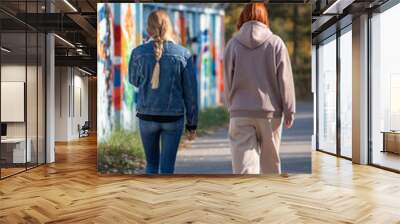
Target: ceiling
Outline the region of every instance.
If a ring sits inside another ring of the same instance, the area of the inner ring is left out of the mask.
[[[25,56],[32,58],[37,50],[36,46],[29,44],[32,35],[29,32],[39,33],[50,32],[57,34],[55,41],[56,66],[61,65],[77,66],[87,70],[94,75],[96,71],[96,1],[90,0],[47,0],[47,5],[45,0],[0,0],[0,24],[2,32],[2,46],[12,50],[7,55],[9,60],[14,62],[21,61],[25,61]],[[27,52],[25,52],[25,35],[20,35],[27,30],[28,34],[27,37],[28,43]]]
[[[352,18],[366,12],[371,11],[377,8],[389,0],[312,0],[313,11],[312,20],[312,34],[314,43],[318,42],[318,39],[323,39],[336,31],[336,29],[347,24],[351,23]]]
[[[94,73],[96,72],[96,25],[97,21],[96,8],[96,0],[47,0],[47,6],[45,0],[0,0],[0,24],[2,32],[8,34],[4,36],[3,45],[9,48],[15,48],[12,53],[15,57],[25,55],[21,47],[25,46],[25,38],[21,39],[18,34],[25,31],[54,32],[59,36],[55,40],[56,65],[72,65],[81,67],[89,70]],[[369,8],[379,6],[388,0],[270,0],[269,3],[286,3],[290,2],[299,3],[311,3],[313,10],[313,37],[318,35],[346,14],[356,14]],[[194,7],[211,7],[217,9],[223,9],[229,5],[228,1],[217,3],[210,1],[210,3],[198,3],[193,0],[193,3],[186,3]],[[339,14],[332,13],[332,5],[335,5],[334,13],[337,8]],[[29,55],[32,51],[30,43],[27,51]],[[127,1],[110,0],[109,2],[125,2]],[[326,12],[328,8],[331,8],[328,15]]]

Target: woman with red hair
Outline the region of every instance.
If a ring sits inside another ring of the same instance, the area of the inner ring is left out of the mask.
[[[291,64],[287,48],[282,40],[270,30],[267,7],[264,3],[248,3],[241,13],[237,27],[238,31],[228,43],[224,53],[224,88],[225,99],[230,115],[229,137],[231,144],[233,173],[238,174],[277,174],[281,172],[279,152],[281,137],[282,121],[283,117],[286,128],[291,128],[294,120],[295,106],[295,94]]]

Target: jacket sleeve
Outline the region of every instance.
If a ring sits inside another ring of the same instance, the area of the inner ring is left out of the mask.
[[[130,84],[135,85],[133,86],[137,87],[139,86],[140,78],[140,73],[138,64],[135,60],[134,52],[132,51],[129,62],[128,75],[128,79]]]
[[[229,103],[230,94],[232,86],[232,82],[234,70],[234,66],[235,62],[234,60],[234,56],[232,52],[232,48],[230,43],[228,43],[225,50],[223,58],[223,70],[224,90],[224,99],[226,107],[230,108],[230,101]]]
[[[277,58],[276,62],[277,64],[277,75],[279,86],[281,98],[283,106],[283,112],[285,116],[289,116],[295,113],[296,109],[295,100],[295,91],[292,70],[291,63],[288,51],[282,40],[278,47],[276,56]]]
[[[183,94],[186,113],[186,128],[189,130],[194,130],[197,128],[198,116],[198,88],[194,64],[193,63],[193,58],[194,57],[190,56],[183,71],[182,77],[183,87]]]

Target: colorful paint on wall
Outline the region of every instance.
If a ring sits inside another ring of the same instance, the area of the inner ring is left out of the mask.
[[[221,37],[223,30],[223,12],[203,8],[195,9],[187,7],[181,4],[172,4],[164,5],[137,3],[98,3],[98,10],[98,131],[98,168],[100,172],[121,173],[140,173],[143,166],[143,152],[136,150],[140,142],[135,143],[131,140],[136,133],[137,125],[136,113],[137,91],[128,81],[129,60],[131,51],[139,45],[149,40],[146,30],[147,18],[154,9],[164,9],[169,13],[176,33],[180,40],[180,44],[191,50],[197,67],[196,73],[199,83],[200,108],[205,108],[215,106],[221,103],[222,79],[222,56],[224,41]]]

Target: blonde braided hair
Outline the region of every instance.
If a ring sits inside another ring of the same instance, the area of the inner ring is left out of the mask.
[[[174,34],[172,24],[167,13],[161,10],[156,10],[149,14],[147,31],[154,40],[154,54],[156,61],[156,63],[153,70],[151,82],[152,86],[152,89],[156,89],[159,87],[160,65],[160,60],[162,56],[164,45],[165,40],[174,40]]]

